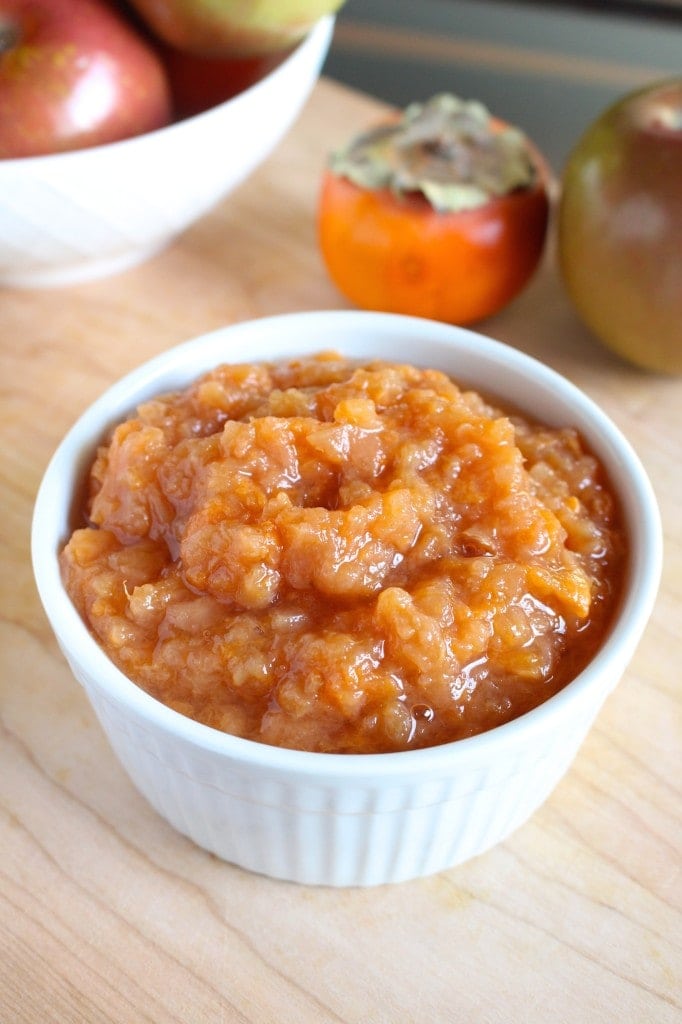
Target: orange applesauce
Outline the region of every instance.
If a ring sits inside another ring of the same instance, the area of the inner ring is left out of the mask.
[[[75,529],[60,558],[68,593],[98,642],[127,677],[176,711],[220,730],[264,743],[321,752],[372,753],[431,746],[488,730],[533,708],[565,686],[587,664],[604,637],[618,596],[626,547],[618,509],[602,469],[573,429],[551,429],[497,408],[437,371],[376,361],[363,365],[326,353],[282,364],[221,365],[181,391],[146,402],[101,445],[91,468],[83,529]]]

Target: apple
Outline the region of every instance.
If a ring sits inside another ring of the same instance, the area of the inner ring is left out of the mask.
[[[161,58],[124,19],[102,0],[0,0],[0,158],[26,157],[77,149],[112,142],[153,130],[167,124],[171,115],[170,90]]]
[[[206,56],[250,56],[289,49],[303,38],[323,15],[334,12],[342,6],[344,0],[130,0],[130,4],[143,18],[157,37],[176,49]]]
[[[661,372],[682,373],[682,77],[652,84],[620,99],[589,127],[570,155],[563,176],[558,216],[558,250],[560,271],[569,296],[587,327],[608,347],[639,367]]]
[[[204,57],[167,47],[161,50],[169,78],[175,115],[179,119],[195,115],[228,100],[242,92],[266,76],[288,56],[290,50],[247,57]]]

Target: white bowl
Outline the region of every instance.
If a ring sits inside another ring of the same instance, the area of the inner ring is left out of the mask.
[[[522,824],[551,792],[572,761],[596,714],[628,665],[652,609],[661,570],[661,528],[656,502],[643,468],[622,434],[594,403],[565,379],[518,351],[474,333],[434,322],[379,313],[323,312],[281,316],[230,326],[167,351],[115,384],[85,412],[59,446],[45,474],[35,505],[32,542],[34,571],[41,598],[63,652],[86,691],[111,744],[136,786],[161,815],[202,847],[235,864],[278,878],[328,885],[371,885],[423,876],[452,866],[493,846]],[[525,716],[481,735],[428,749],[389,754],[335,755],[281,749],[227,735],[175,713],[135,686],[111,663],[89,633],[70,600],[59,576],[58,553],[70,533],[73,499],[97,442],[108,428],[154,394],[184,385],[203,371],[224,362],[283,358],[333,347],[352,357],[381,357],[434,367],[507,400],[552,425],[575,425],[606,468],[623,505],[630,551],[624,597],[609,635],[589,666],[561,692]]]
[[[316,82],[332,38],[334,20],[331,16],[321,19],[294,52],[266,77],[234,98],[207,111],[164,128],[117,143],[67,153],[0,161],[0,285],[19,287],[48,287],[86,281],[118,272],[148,259],[228,194],[266,158],[292,124]]]

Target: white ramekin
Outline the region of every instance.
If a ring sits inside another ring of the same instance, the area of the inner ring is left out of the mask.
[[[33,568],[43,605],[66,659],[85,690],[117,756],[142,794],[175,828],[221,858],[265,875],[307,883],[340,886],[373,885],[431,874],[458,864],[498,843],[529,818],[564,775],[601,706],[626,669],[651,612],[660,579],[662,540],[658,509],[648,478],[628,442],[600,408],[567,380],[517,350],[474,333],[434,322],[377,313],[321,312],[273,317],[227,327],[179,346],[150,361],[111,387],[83,414],[59,446],[46,471],[35,505],[32,538]],[[107,428],[154,394],[180,386],[221,362],[282,358],[334,348],[351,357],[380,357],[443,369],[461,381],[487,391],[553,425],[574,425],[604,464],[622,503],[629,540],[629,559],[624,596],[609,635],[588,667],[562,691],[532,712],[480,736],[424,750],[374,755],[330,755],[281,749],[229,736],[177,714],[140,690],[111,663],[89,633],[67,595],[60,577],[57,555],[71,530],[74,498],[95,447]]]

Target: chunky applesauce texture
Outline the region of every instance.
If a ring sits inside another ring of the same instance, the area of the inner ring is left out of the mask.
[[[90,472],[83,528],[75,529],[60,558],[66,586],[81,615],[107,654],[130,679],[171,708],[218,730],[272,745],[320,752],[377,753],[436,745],[489,730],[530,710],[564,687],[588,662],[602,641],[619,594],[626,545],[617,506],[602,469],[573,429],[550,429],[495,406],[438,371],[376,361],[362,365],[326,352],[284,363],[219,366],[181,391],[146,402],[100,446]]]

